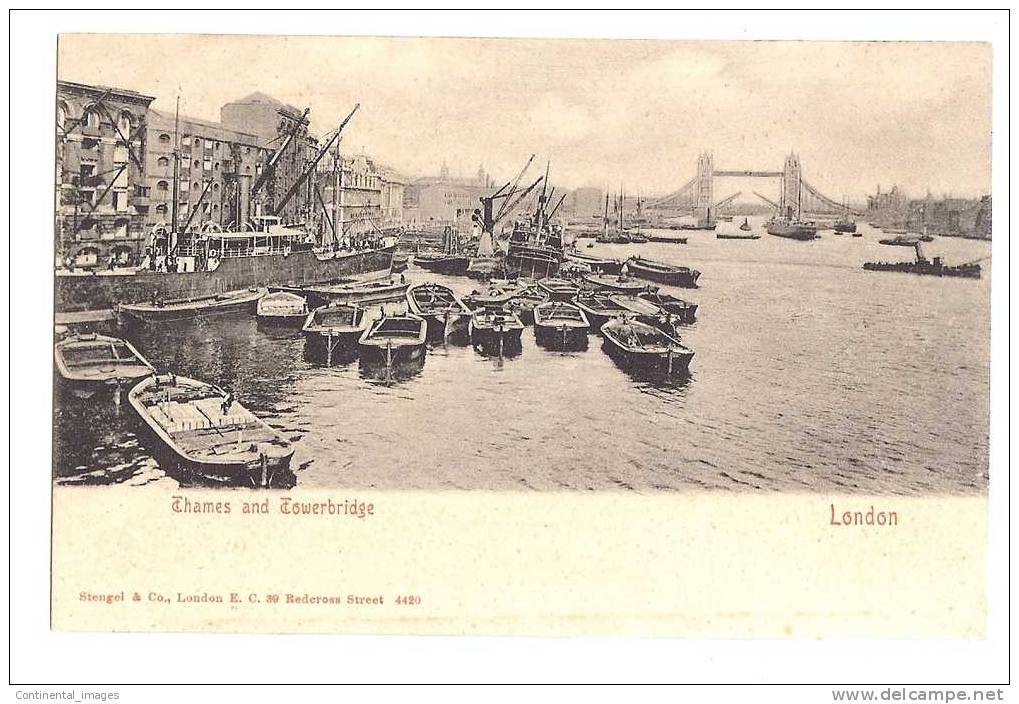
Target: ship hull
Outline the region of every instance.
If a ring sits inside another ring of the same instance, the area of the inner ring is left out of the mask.
[[[132,274],[56,275],[55,280],[55,311],[62,312],[109,309],[121,304],[131,304],[154,300],[196,299],[254,287],[297,287],[366,275],[387,273],[390,267],[395,247],[366,251],[322,259],[312,251],[222,259],[213,272],[163,272],[141,271]]]

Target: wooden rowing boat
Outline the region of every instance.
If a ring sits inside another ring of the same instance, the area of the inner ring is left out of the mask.
[[[477,347],[493,348],[507,346],[520,346],[524,324],[516,314],[504,308],[486,307],[473,312],[469,326],[469,331],[471,344]]]
[[[382,363],[388,367],[418,360],[424,357],[428,329],[426,321],[418,315],[384,316],[372,323],[359,339],[358,345],[362,362],[367,364]]]
[[[619,274],[623,262],[617,259],[612,259],[584,254],[576,251],[572,251],[564,255],[567,261],[585,264],[590,267],[591,271],[596,273]]]
[[[586,315],[592,330],[599,330],[603,324],[616,317],[632,314],[631,310],[617,302],[614,297],[605,292],[592,291],[579,293],[574,300],[574,304]]]
[[[549,297],[548,293],[535,284],[531,284],[517,290],[511,299],[506,305],[507,309],[515,313],[526,326],[534,323],[534,309],[539,305],[548,301]]]
[[[275,291],[267,294],[258,300],[256,311],[257,322],[264,325],[299,326],[304,322],[309,313],[307,301],[303,296],[293,293],[282,291]]]
[[[403,300],[409,285],[405,281],[397,281],[393,279],[388,280],[328,285],[316,285],[288,291],[305,294],[312,305],[322,305],[330,303],[345,303],[349,305],[357,304],[361,306],[376,305]]]
[[[558,349],[569,349],[586,347],[590,324],[584,312],[575,305],[559,301],[549,301],[534,308],[535,339],[542,346]]]
[[[314,354],[325,354],[331,363],[333,353],[356,351],[358,341],[368,328],[371,322],[363,307],[344,303],[333,303],[313,310],[309,313],[302,328],[310,351]]]
[[[659,291],[639,294],[639,298],[654,304],[668,313],[677,317],[679,321],[685,324],[692,324],[696,321],[697,304],[686,301],[670,294]]]
[[[578,284],[571,280],[555,277],[550,277],[539,280],[536,285],[547,294],[550,301],[568,301],[577,295],[581,288]]]
[[[466,333],[472,311],[451,289],[443,285],[434,283],[415,284],[409,288],[406,295],[410,312],[426,320],[429,334],[435,336],[447,336],[459,333]]]
[[[153,453],[161,466],[171,474],[179,472],[187,477],[198,477],[217,483],[266,487],[289,483],[289,465],[294,449],[290,442],[221,389],[208,383],[184,377],[153,374],[137,384],[128,394],[129,402],[151,436]]]
[[[123,339],[96,334],[82,334],[66,337],[54,345],[54,359],[56,369],[61,379],[76,393],[89,395],[105,388],[113,388],[134,383],[153,372],[153,368],[130,342]]]
[[[694,353],[677,339],[656,327],[634,320],[619,318],[605,323],[601,329],[604,340],[604,349],[621,364],[636,371],[648,373],[653,372],[668,374],[685,375],[689,373],[689,365]]]
[[[159,300],[147,303],[121,304],[118,311],[139,322],[148,323],[159,321],[170,321],[230,314],[255,312],[257,302],[268,292],[264,287],[231,292],[214,296],[166,301]]]

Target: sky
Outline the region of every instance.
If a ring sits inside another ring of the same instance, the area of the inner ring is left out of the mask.
[[[567,188],[590,186],[652,195],[673,192],[695,175],[697,154],[712,151],[716,169],[781,170],[786,153],[798,153],[806,181],[833,199],[859,201],[879,185],[885,190],[896,184],[910,193],[972,197],[989,192],[991,175],[991,50],[989,44],[918,42],[699,42],[679,41],[297,37],[224,35],[61,35],[57,70],[61,79],[131,89],[157,97],[151,106],[171,113],[178,94],[183,114],[218,121],[219,106],[258,90],[310,111],[312,131],[328,133],[358,101],[362,106],[345,131],[341,149],[371,155],[411,177],[436,174],[445,161],[453,174],[473,175],[481,165],[499,179],[511,179],[534,152],[533,176],[550,160],[552,182]],[[737,191],[777,194],[777,181],[718,179],[715,186],[716,199]]]

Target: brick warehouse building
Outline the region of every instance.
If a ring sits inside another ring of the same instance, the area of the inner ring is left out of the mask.
[[[255,205],[263,212],[276,214],[285,223],[303,222],[309,214],[315,211],[311,188],[314,179],[310,177],[285,205],[278,211],[281,201],[318,153],[318,140],[310,135],[308,119],[301,110],[262,93],[255,92],[239,100],[223,105],[219,111],[222,127],[258,136],[261,146],[274,152],[286,142],[287,137],[296,127],[296,138],[289,143],[277,164],[272,178],[254,195]]]
[[[151,232],[160,229],[171,231],[172,214],[175,138],[180,149],[177,219],[177,230],[192,229],[211,222],[223,229],[238,229],[238,223],[247,222],[253,213],[250,193],[253,184],[271,153],[256,135],[229,129],[217,123],[150,110],[147,131],[146,181],[151,199],[151,205],[146,223]]]
[[[137,262],[148,238],[145,226],[150,205],[145,175],[146,129],[149,106],[155,98],[128,90],[58,81],[56,112],[56,198],[55,239],[57,264],[93,265],[107,262],[112,255],[121,263]]]

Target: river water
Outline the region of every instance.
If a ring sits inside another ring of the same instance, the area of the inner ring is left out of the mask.
[[[301,334],[264,333],[249,316],[133,328],[127,335],[156,368],[230,386],[239,400],[295,442],[294,469],[298,486],[328,488],[515,490],[699,490],[829,492],[895,494],[980,493],[987,487],[989,390],[990,261],[979,281],[863,271],[865,260],[910,260],[912,249],[877,245],[882,234],[861,223],[862,239],[825,232],[819,241],[799,242],[765,235],[757,241],[717,240],[711,232],[689,232],[689,244],[598,245],[583,252],[622,258],[631,253],[700,269],[700,289],[673,292],[700,305],[697,322],[684,330],[682,341],[695,351],[689,379],[661,383],[633,378],[608,357],[595,334],[585,351],[564,353],[538,348],[528,327],[519,353],[501,359],[483,356],[467,345],[439,344],[429,348],[423,368],[393,379],[364,370],[356,362],[327,365],[307,357]],[[129,405],[59,396],[54,416],[54,481],[64,484],[174,485],[138,439]],[[928,256],[943,254],[952,264],[989,256],[990,243],[938,237],[925,247]],[[469,279],[437,276],[411,267],[410,281],[435,280],[468,294],[477,284]]]

